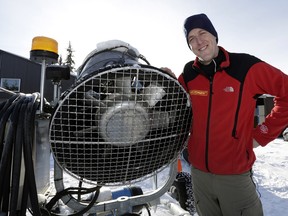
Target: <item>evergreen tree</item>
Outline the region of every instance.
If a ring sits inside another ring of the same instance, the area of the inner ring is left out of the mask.
[[[73,71],[75,70],[75,66],[74,68],[75,63],[73,59],[74,55],[73,56],[74,49],[73,51],[71,43],[69,40],[69,45],[67,49],[66,48],[67,54],[67,58],[66,56],[65,64],[69,66],[72,72]]]
[[[58,63],[59,65],[63,65],[63,62],[62,55],[59,55]]]

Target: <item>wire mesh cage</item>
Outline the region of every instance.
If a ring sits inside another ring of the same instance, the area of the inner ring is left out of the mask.
[[[185,91],[175,79],[156,68],[149,66],[130,65],[123,67],[111,67],[101,71],[93,72],[81,78],[70,90],[66,91],[55,110],[50,122],[49,137],[55,160],[63,169],[76,178],[101,185],[121,185],[134,183],[145,179],[167,167],[178,155],[183,148],[189,134],[192,114],[189,99]]]

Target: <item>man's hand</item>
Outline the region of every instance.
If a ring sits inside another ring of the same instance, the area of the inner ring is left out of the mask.
[[[170,68],[164,67],[159,68],[164,71],[176,79],[177,79],[176,75],[174,74]]]

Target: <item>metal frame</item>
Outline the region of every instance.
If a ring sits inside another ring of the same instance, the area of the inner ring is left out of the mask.
[[[176,177],[177,173],[177,159],[170,164],[169,176],[167,180],[163,186],[145,194],[131,197],[123,196],[118,198],[118,199],[100,202],[101,203],[93,204],[95,205],[86,212],[89,213],[96,213],[96,215],[105,215],[117,210],[117,215],[121,215],[129,212],[126,211],[133,206],[142,205],[148,204],[152,206],[160,204],[160,197],[167,192],[173,183]],[[61,198],[64,204],[75,211],[79,211],[87,207],[87,203],[82,203],[77,200],[71,195],[66,195]],[[57,192],[63,191],[65,189],[63,181],[63,171],[55,161],[54,166],[54,179],[55,187]]]

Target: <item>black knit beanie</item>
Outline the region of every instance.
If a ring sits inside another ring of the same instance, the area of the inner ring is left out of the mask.
[[[198,28],[204,29],[216,37],[216,41],[218,44],[218,35],[212,23],[208,17],[204,14],[203,13],[201,14],[193,15],[187,18],[186,19],[184,23],[184,31],[187,43],[189,47],[188,36],[189,32],[193,29]]]

